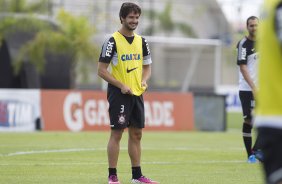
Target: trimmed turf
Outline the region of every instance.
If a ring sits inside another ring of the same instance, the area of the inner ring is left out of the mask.
[[[214,133],[210,132],[144,132],[142,145],[143,149],[142,156],[142,166],[143,174],[157,180],[162,184],[259,184],[263,184],[263,175],[259,164],[250,164],[246,163],[246,156],[243,147],[241,137],[241,133],[239,129],[232,129],[232,131]],[[61,132],[39,132],[35,133],[0,133],[0,183],[6,184],[29,184],[33,183],[48,184],[61,184],[65,183],[70,184],[107,184],[107,162],[106,147],[109,134],[106,132],[83,132],[79,133]],[[131,177],[130,162],[127,153],[127,132],[125,132],[121,145],[122,149],[120,155],[118,170],[119,177],[123,184],[129,183]]]

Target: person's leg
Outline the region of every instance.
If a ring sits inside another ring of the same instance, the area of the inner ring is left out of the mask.
[[[242,133],[243,135],[243,139],[246,151],[247,151],[247,156],[249,157],[252,153],[252,125],[250,120],[245,120],[243,124]]]
[[[141,153],[141,144],[142,132],[142,128],[144,128],[145,118],[145,116],[143,96],[142,95],[140,96],[133,96],[133,102],[132,109],[129,121],[128,134],[129,134],[128,141],[128,151],[131,161],[132,168],[133,167],[140,167]]]
[[[112,175],[116,175],[116,170],[118,159],[120,148],[120,141],[122,137],[123,131],[125,130],[121,129],[116,130],[112,129],[111,132],[107,148],[108,159],[109,171],[109,176]]]
[[[108,162],[109,170],[109,176],[114,175],[116,175],[116,170],[118,159],[120,148],[120,141],[125,128],[127,127],[128,119],[127,119],[129,111],[128,110],[129,103],[131,98],[127,95],[123,95],[120,90],[120,89],[110,84],[108,86],[107,97],[109,104],[109,111],[110,123],[111,131],[110,136],[107,147]]]
[[[261,162],[265,161],[264,160],[264,156],[262,151],[261,148],[262,141],[263,141],[259,135],[258,133],[256,137],[255,143],[252,149],[254,156],[255,154],[256,159],[260,161]]]
[[[154,184],[159,184],[158,182],[154,181],[147,177],[143,176],[141,169],[141,148],[142,130],[145,126],[144,105],[143,96],[138,96],[140,97],[134,97],[134,105],[131,113],[129,126],[128,130],[129,134],[128,143],[128,152],[131,160],[132,170],[132,179],[131,183]]]
[[[132,170],[132,183],[152,184],[159,184],[158,182],[154,181],[149,178],[145,177],[142,173],[140,163],[141,165],[141,144],[142,132],[142,128],[139,128],[131,127],[127,130],[129,130],[128,148],[128,152],[131,160]]]
[[[252,149],[254,151],[260,150],[261,145],[260,147],[261,141],[262,141],[258,135],[257,136],[257,137],[255,141],[254,145]]]
[[[248,158],[252,153],[252,127],[253,129],[252,122],[252,111],[254,103],[253,98],[252,92],[250,91],[240,91],[239,94],[240,99],[242,107],[243,117],[244,120],[242,128],[242,132],[243,140],[247,154]]]
[[[265,127],[259,127],[258,130],[258,136],[260,136],[261,140],[261,147],[264,157],[263,167],[267,183],[270,184],[282,184],[282,156],[281,158],[282,152],[282,129],[278,129]]]
[[[141,128],[131,127],[129,127],[128,130],[129,137],[128,138],[128,153],[130,157],[131,161],[132,170],[133,178],[140,178],[142,175],[140,164],[141,160],[141,146],[142,130]]]

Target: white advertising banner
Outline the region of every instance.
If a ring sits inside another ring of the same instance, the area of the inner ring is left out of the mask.
[[[0,131],[36,131],[36,120],[41,116],[40,109],[40,90],[32,89],[0,89]]]
[[[239,93],[238,86],[232,85],[224,85],[217,87],[216,92],[216,93],[222,95],[226,95],[226,108],[228,112],[241,112],[241,103],[239,97]]]

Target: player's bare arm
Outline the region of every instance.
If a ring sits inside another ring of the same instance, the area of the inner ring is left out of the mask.
[[[255,95],[256,89],[255,85],[249,74],[249,72],[247,66],[248,65],[242,64],[240,66],[240,70],[244,78],[248,84],[251,88],[254,95]]]
[[[142,87],[146,88],[146,90],[148,86],[147,84],[147,80],[150,78],[151,74],[151,66],[150,64],[148,65],[143,65],[142,82],[141,80],[141,83]]]
[[[106,81],[111,84],[121,89],[121,92],[124,94],[128,94],[132,95],[132,92],[130,88],[114,78],[107,69],[109,65],[108,63],[98,62],[98,75]]]

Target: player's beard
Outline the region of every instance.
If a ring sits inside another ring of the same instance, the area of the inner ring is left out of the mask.
[[[249,32],[249,35],[254,38],[256,37],[256,31],[252,31],[254,32]]]
[[[256,31],[258,30],[249,30],[249,34],[251,37],[255,37],[256,35]]]
[[[138,24],[138,22],[133,25],[135,26],[131,26],[131,24],[130,23],[126,23],[125,26],[128,30],[133,31],[137,28]]]

